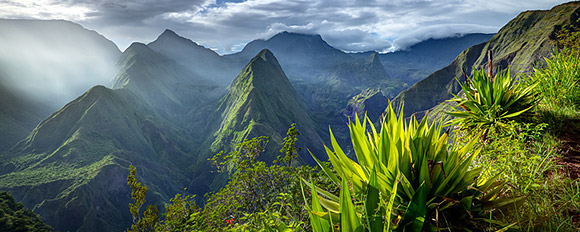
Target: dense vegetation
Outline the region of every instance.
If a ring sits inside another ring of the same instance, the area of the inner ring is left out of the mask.
[[[332,231],[441,230],[483,230],[568,231],[579,229],[580,195],[580,184],[571,178],[567,168],[559,165],[571,151],[565,149],[562,135],[574,135],[580,126],[580,60],[577,50],[566,48],[547,57],[545,65],[537,66],[532,74],[510,76],[509,72],[498,71],[497,76],[478,70],[461,85],[464,92],[451,100],[460,103],[449,115],[460,116],[447,124],[448,130],[442,134],[442,123],[428,121],[426,115],[420,123],[413,117],[408,121],[401,112],[398,117],[390,105],[378,131],[370,120],[357,118],[349,124],[354,157],[349,156],[349,151],[341,148],[331,131],[331,148],[325,148],[331,164],[316,159],[322,171],[305,166],[299,167],[292,166],[292,162],[299,149],[295,146],[298,133],[293,125],[288,131],[277,163],[269,165],[257,159],[268,141],[267,137],[254,138],[239,144],[237,150],[227,155],[219,154],[210,159],[221,172],[228,173],[229,183],[218,192],[206,195],[204,208],[197,207],[191,197],[176,196],[166,207],[165,220],[161,220],[157,211],[148,208],[143,217],[154,215],[151,226],[142,228],[161,230],[176,230],[171,228],[198,230]],[[135,177],[133,171],[129,179],[134,190],[140,186],[131,183]],[[138,220],[140,211],[131,210]],[[176,224],[175,215],[182,216]],[[140,198],[134,197],[136,203]]]
[[[1,191],[0,194],[0,231],[4,232],[15,231],[13,232],[36,231],[52,231],[51,227],[42,222],[42,219],[36,214],[32,212],[32,210],[25,208],[22,203],[16,202],[10,193]]]
[[[351,143],[350,128],[343,125],[348,118],[369,130],[352,137],[373,144],[375,140],[369,121],[355,119],[365,111],[375,126],[384,112],[390,98],[403,87],[396,75],[413,76],[428,70],[405,61],[408,74],[393,72],[382,56],[375,53],[347,54],[328,46],[319,36],[283,33],[259,44],[251,42],[241,54],[246,58],[219,55],[169,31],[149,45],[134,43],[122,54],[115,91],[98,85],[39,124],[19,126],[21,117],[33,105],[18,107],[17,96],[0,94],[10,107],[0,109],[0,121],[19,134],[38,126],[26,139],[14,146],[15,137],[0,146],[0,189],[11,191],[15,198],[42,216],[46,222],[61,231],[119,231],[129,227],[133,218],[134,230],[312,230],[328,228],[307,219],[316,216],[339,227],[367,228],[408,229],[444,228],[486,230],[502,229],[543,230],[573,230],[578,223],[578,187],[573,179],[578,177],[579,124],[577,107],[578,97],[577,58],[565,50],[552,57],[550,49],[578,46],[579,2],[559,5],[550,11],[531,11],[523,13],[503,28],[490,42],[475,46],[458,56],[452,64],[409,89],[393,104],[406,102],[405,112],[397,112],[398,116],[428,109],[456,94],[458,102],[465,107],[457,106],[458,128],[440,126],[446,119],[432,117],[448,109],[430,111],[425,121],[403,125],[399,138],[427,142],[427,136],[416,129],[421,126],[431,133],[450,131],[430,138],[438,141],[409,153],[388,154],[393,157],[416,157],[409,162],[380,160],[388,169],[375,169],[377,183],[371,178],[376,162],[363,162],[360,157],[374,157],[372,145]],[[300,161],[287,161],[286,153],[276,160],[277,150],[292,141],[322,160],[327,154],[321,141],[332,141],[327,129],[330,123],[334,139],[346,155],[338,160],[351,166],[351,160],[362,168],[362,182],[338,171],[341,166],[321,163],[321,171],[297,165],[317,163],[306,150],[298,151]],[[486,182],[492,177],[497,178],[490,190],[501,192],[493,198],[511,203],[495,209],[477,210],[479,203],[487,204],[487,198],[471,188],[486,189],[449,173],[445,165],[454,166],[450,159],[458,153],[473,160],[457,159],[459,174],[478,174],[478,182]],[[494,66],[506,70],[509,63],[511,74],[495,70],[497,78],[492,82],[485,73],[473,71],[491,60],[484,55],[491,48],[496,56]],[[247,64],[228,90],[206,80],[214,80],[196,69],[206,68],[224,75],[223,84]],[[467,184],[467,189],[457,188],[444,195],[437,195],[437,178],[447,179],[448,175],[461,186]],[[300,139],[284,139],[283,131],[294,121],[302,134]],[[460,152],[446,149],[447,155],[431,157],[430,150],[445,151],[436,146],[473,147]],[[465,96],[457,93],[463,88],[454,78],[462,76],[463,71],[471,77]],[[398,172],[411,184],[405,187],[382,177]],[[347,225],[336,218],[341,209],[353,216]],[[389,200],[375,203],[376,214],[369,214],[367,199]],[[424,165],[417,157],[426,158],[429,178],[425,178]],[[134,165],[129,182],[133,192],[125,180],[130,165]],[[414,143],[394,143],[398,146],[418,148]],[[376,186],[377,192],[365,192],[364,186]],[[379,213],[390,216],[389,220],[376,220]],[[274,52],[261,52],[247,63],[256,53],[266,47]],[[316,206],[315,198],[328,200]],[[133,195],[132,211],[126,209]],[[207,162],[219,150],[226,151]],[[528,89],[528,96],[516,89]],[[438,206],[427,202],[447,202]],[[448,144],[442,140],[447,136],[451,137]]]
[[[310,230],[310,225],[307,221],[308,211],[302,196],[301,176],[311,176],[316,184],[329,185],[329,180],[314,168],[306,166],[296,166],[301,148],[296,146],[297,138],[300,134],[293,123],[287,133],[281,145],[280,154],[274,162],[269,165],[258,159],[269,142],[268,137],[263,136],[244,141],[238,145],[236,150],[227,154],[220,152],[208,160],[215,165],[216,171],[227,174],[229,181],[227,185],[215,193],[209,193],[205,195],[205,206],[201,208],[197,207],[193,196],[176,195],[165,207],[165,214],[161,217],[156,206],[148,205],[142,214],[139,209],[144,206],[147,187],[136,181],[135,168],[131,167],[131,173],[128,178],[128,183],[133,190],[132,197],[134,202],[130,206],[134,221],[130,231],[223,231],[258,230],[267,225],[278,228],[284,228],[301,231]]]

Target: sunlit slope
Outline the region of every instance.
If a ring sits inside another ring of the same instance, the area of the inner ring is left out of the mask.
[[[233,148],[235,144],[246,138],[265,135],[270,137],[271,144],[281,144],[282,139],[291,123],[296,123],[302,138],[308,138],[300,142],[307,145],[313,149],[321,146],[322,141],[315,131],[313,122],[305,108],[304,102],[290,83],[275,57],[269,50],[265,49],[256,55],[238,75],[229,87],[229,91],[220,101],[215,115],[221,122],[214,134],[215,138],[211,145],[213,152],[226,148]],[[269,161],[275,157],[266,157]],[[269,152],[275,154],[277,152]]]
[[[493,50],[494,67],[505,69],[509,65],[512,72],[518,71],[522,72],[529,71],[534,63],[541,61],[541,57],[549,55],[550,51],[555,48],[555,34],[559,29],[576,21],[580,12],[580,2],[571,2],[554,7],[550,10],[529,11],[521,13],[502,28],[492,39],[485,43],[471,47],[463,52],[448,66],[432,74],[397,96],[395,103],[400,104],[405,101],[405,115],[428,109],[452,97],[451,93],[457,93],[460,89],[455,78],[461,78],[463,68],[467,74],[471,73],[474,67],[478,67],[487,63],[487,50]]]
[[[164,199],[183,188],[185,180],[178,172],[190,158],[187,153],[187,139],[168,121],[162,118],[146,104],[140,104],[138,97],[127,90],[113,90],[100,86],[96,86],[40,123],[27,138],[2,157],[0,180],[0,189],[11,191],[15,198],[41,215],[49,224],[62,231],[118,231],[124,229],[131,221],[130,215],[127,209],[129,189],[126,185],[127,168],[129,164],[136,165],[148,173],[146,181],[152,190],[153,203],[157,199]]]

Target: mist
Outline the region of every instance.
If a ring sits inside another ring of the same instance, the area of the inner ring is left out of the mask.
[[[15,92],[34,101],[44,104],[53,109],[58,109],[77,97],[95,85],[101,85],[110,86],[111,80],[114,76],[115,64],[120,54],[119,50],[115,44],[93,31],[89,31],[77,24],[60,20],[52,21],[24,20],[0,20],[0,27],[3,31],[0,35],[0,67],[2,74],[0,82]]]

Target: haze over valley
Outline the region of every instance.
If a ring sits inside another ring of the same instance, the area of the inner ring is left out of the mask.
[[[304,13],[295,17],[305,25],[291,25],[288,14],[298,10],[295,1],[280,5],[288,10],[273,11],[271,18],[256,20],[248,19],[247,25],[236,27],[226,23],[244,18],[238,11],[254,6],[256,10],[247,17],[260,16],[275,5],[254,1],[196,1],[192,6],[184,1],[175,1],[166,8],[159,3],[125,5],[126,16],[112,0],[96,4],[71,1],[66,5],[52,4],[65,18],[54,19],[56,14],[41,13],[16,18],[30,3],[17,4],[10,1],[0,4],[0,41],[0,190],[10,192],[14,199],[41,216],[43,221],[58,231],[120,231],[129,228],[133,220],[128,207],[131,202],[131,188],[126,184],[130,165],[137,167],[140,181],[149,188],[147,203],[163,205],[177,193],[195,194],[200,207],[205,203],[204,194],[218,191],[228,183],[228,174],[218,172],[208,159],[221,151],[226,154],[236,150],[238,144],[254,137],[268,136],[269,140],[258,160],[268,163],[278,159],[289,127],[294,123],[300,134],[295,146],[302,149],[288,166],[316,165],[315,159],[324,160],[325,148],[333,138],[341,144],[350,158],[355,157],[347,124],[366,114],[372,122],[380,122],[390,101],[396,106],[405,105],[405,117],[415,113],[421,115],[458,93],[460,88],[455,79],[487,63],[486,50],[493,50],[495,70],[510,66],[512,71],[529,71],[556,47],[554,35],[560,28],[577,23],[573,19],[580,11],[578,2],[562,4],[543,2],[521,6],[490,4],[490,9],[481,14],[487,18],[510,17],[501,22],[482,23],[470,16],[463,24],[449,22],[439,8],[431,21],[420,15],[411,26],[376,13],[391,13],[377,2],[362,4],[377,11],[366,12],[352,4],[327,2],[318,9],[328,15],[328,21],[323,20],[323,14]],[[401,11],[392,11],[409,20],[409,10],[426,15],[424,5],[395,3],[385,5],[400,7]],[[329,11],[343,7],[362,14],[352,17],[350,26]],[[439,7],[455,12],[455,5],[442,2]],[[408,31],[387,26],[391,24],[411,27]],[[216,17],[215,27],[208,29],[211,17]],[[239,29],[248,31],[232,37]],[[544,10],[519,12],[540,7]],[[309,16],[313,17],[311,24],[304,21]],[[381,30],[381,25],[394,31]]]

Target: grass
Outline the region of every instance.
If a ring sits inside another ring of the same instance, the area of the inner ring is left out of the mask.
[[[580,70],[578,54],[567,51],[554,53],[552,57],[546,60],[546,65],[537,67],[528,77],[531,81],[525,84],[537,86],[536,90],[541,99],[535,111],[536,115],[523,122],[512,121],[507,124],[507,129],[502,133],[490,133],[485,141],[478,142],[483,151],[475,161],[475,165],[482,165],[487,168],[485,174],[492,176],[500,173],[500,179],[507,181],[510,188],[505,194],[512,195],[526,195],[527,199],[522,204],[494,212],[494,216],[503,221],[518,223],[511,229],[523,231],[576,231],[580,229],[580,182],[571,178],[565,165],[561,162],[567,154],[563,146],[562,134],[576,134],[580,118],[580,88],[578,84],[580,77]]]

